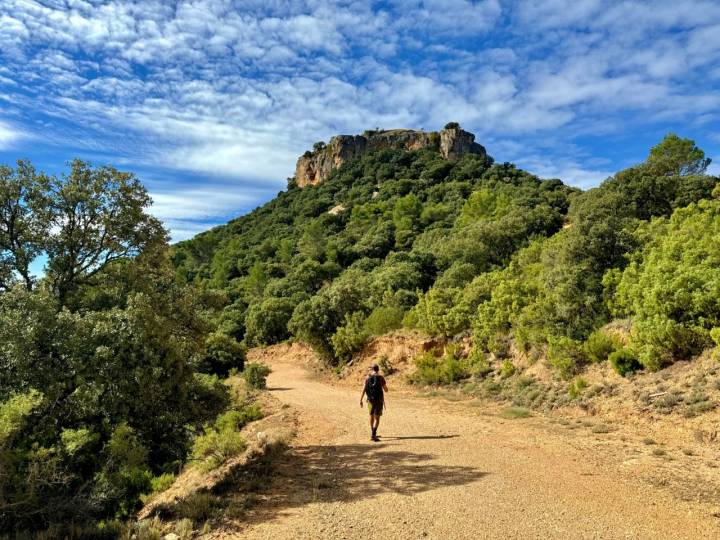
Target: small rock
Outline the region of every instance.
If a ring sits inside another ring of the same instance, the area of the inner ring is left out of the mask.
[[[168,533],[162,538],[165,540],[178,540],[181,538],[175,533]]]

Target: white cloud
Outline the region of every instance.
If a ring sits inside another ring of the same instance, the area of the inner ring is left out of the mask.
[[[23,137],[23,134],[10,125],[0,120],[0,150],[12,147],[17,141]]]
[[[20,121],[38,123],[56,146],[111,155],[128,168],[143,166],[206,174],[215,190],[220,177],[281,187],[293,170],[296,157],[316,140],[373,127],[420,127],[434,129],[453,119],[474,132],[491,153],[516,145],[512,155],[532,171],[588,186],[606,176],[613,167],[594,164],[560,146],[544,149],[542,139],[570,141],[590,134],[597,137],[654,123],[677,126],[704,118],[704,128],[711,129],[720,106],[717,84],[720,60],[720,4],[701,0],[610,3],[593,0],[529,0],[505,5],[497,0],[397,0],[387,3],[305,0],[147,0],[63,1],[5,0],[0,6],[0,94],[14,125],[0,124],[0,148],[17,140]],[[256,199],[204,197],[219,213],[212,214],[210,207],[185,206],[192,195],[176,195],[168,189],[160,194],[164,219],[185,232],[233,212],[226,204],[250,206],[263,195],[254,192],[244,195]],[[173,206],[197,216],[191,226],[170,216]]]
[[[171,232],[172,241],[179,241],[190,237],[214,225],[223,223],[235,215],[238,210],[243,208],[247,210],[253,206],[258,197],[258,193],[240,185],[226,183],[224,184],[207,184],[200,188],[173,189],[169,190],[160,186],[155,190],[150,189],[153,202],[151,213],[161,220]]]

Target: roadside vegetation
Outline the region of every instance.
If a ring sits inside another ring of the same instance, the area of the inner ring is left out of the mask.
[[[245,348],[234,337],[217,330],[216,313],[226,301],[221,293],[179,282],[170,260],[167,232],[147,211],[151,198],[133,175],[108,167],[95,168],[81,161],[73,161],[67,174],[56,178],[39,173],[27,162],[20,161],[15,168],[0,166],[0,534],[113,537],[151,494],[166,489],[190,458],[216,462],[243,448],[238,429],[262,414],[255,406],[239,402],[231,384],[224,380],[231,371],[244,369]],[[44,276],[34,277],[29,267],[38,256],[46,259]]]

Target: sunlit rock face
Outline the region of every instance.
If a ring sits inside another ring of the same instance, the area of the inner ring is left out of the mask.
[[[304,153],[297,161],[295,177],[298,187],[316,185],[324,181],[332,171],[351,159],[358,157],[368,151],[390,148],[391,149],[414,150],[429,148],[437,151],[446,159],[456,160],[467,154],[486,155],[485,148],[476,142],[473,134],[463,130],[458,126],[450,126],[438,132],[429,132],[405,129],[367,131],[362,135],[339,135],[330,139],[329,143],[316,145],[315,150]]]

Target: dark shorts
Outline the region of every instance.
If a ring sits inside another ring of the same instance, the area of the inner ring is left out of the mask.
[[[385,403],[381,401],[377,402],[368,402],[368,408],[370,416],[381,416],[383,411],[384,404]]]

